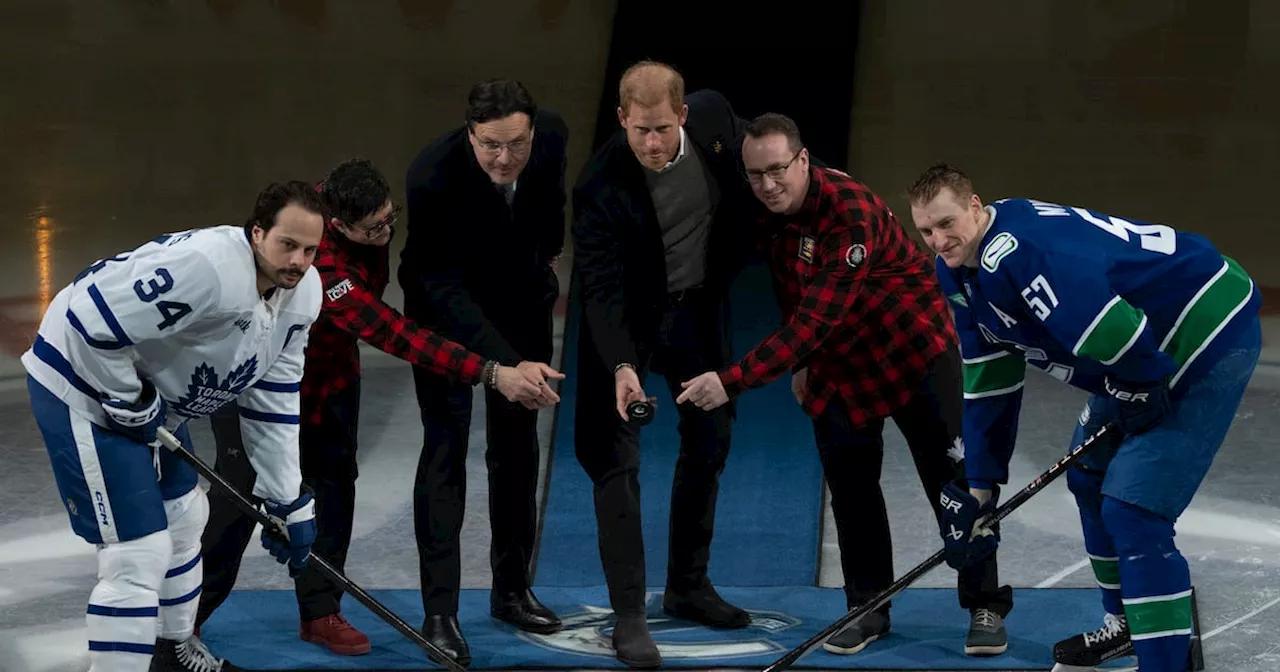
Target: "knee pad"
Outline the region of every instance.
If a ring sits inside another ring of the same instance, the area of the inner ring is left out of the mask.
[[[98,552],[98,573],[101,586],[105,583],[124,594],[155,593],[160,587],[168,568],[172,552],[171,538],[168,530],[162,530],[137,539],[104,545]]]
[[[1174,534],[1174,523],[1152,512],[1109,496],[1104,496],[1101,507],[1103,523],[1115,546],[1117,552],[1121,557],[1132,556],[1177,553],[1173,542]]]
[[[140,538],[124,542],[107,544],[98,550],[98,581],[90,595],[86,615],[91,664],[96,669],[125,669],[138,659],[137,651],[149,651],[156,639],[159,594],[171,556],[169,531],[161,530]]]
[[[180,497],[163,502],[175,558],[192,550],[199,550],[202,534],[209,517],[209,506],[207,496],[201,488],[196,487]]]
[[[208,518],[209,507],[205,492],[197,486],[180,497],[164,502],[172,540],[173,552],[159,592],[160,618],[159,636],[166,639],[182,640],[189,636],[193,629],[203,581],[203,572],[201,552],[201,537]]]

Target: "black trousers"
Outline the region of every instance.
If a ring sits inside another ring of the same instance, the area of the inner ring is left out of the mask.
[[[854,428],[843,402],[833,401],[814,422],[815,437],[831,497],[849,609],[880,592],[895,581],[890,528],[880,480],[884,445],[884,419]],[[963,401],[960,353],[953,348],[936,359],[918,395],[891,416],[906,440],[923,487],[938,521],[940,517],[939,495],[946,482],[964,482],[964,461],[950,458],[948,451],[961,434]],[[958,572],[959,605],[964,609],[985,608],[1004,616],[1012,609],[1012,588],[999,586],[996,555]],[[887,603],[879,610],[887,614],[891,603]]]
[[[300,453],[303,483],[313,491],[317,533],[311,552],[342,571],[351,539],[355,502],[357,434],[360,395],[358,384],[338,393],[328,401],[319,424],[301,424]],[[202,539],[204,577],[196,624],[201,625],[226,598],[234,586],[244,552],[252,540],[255,523],[215,488],[209,492],[210,514]],[[229,403],[210,417],[217,450],[215,470],[250,499],[258,501],[251,493],[257,476],[248,459],[241,436],[238,407]],[[295,580],[295,589],[301,621],[314,620],[340,611],[341,588],[308,565]]]
[[[457,614],[461,580],[461,553],[460,534],[464,518],[467,480],[466,468],[473,401],[473,388],[452,383],[417,366],[412,370],[425,435],[413,492],[415,536],[419,554],[421,589],[425,615]],[[537,412],[508,401],[496,390],[485,389],[486,448],[485,459],[488,472],[492,584],[493,593],[523,592],[532,586],[531,567],[537,527],[536,491],[539,473],[539,447],[537,437]],[[549,362],[552,352],[552,315],[549,307],[529,321],[512,320],[523,328],[502,331],[516,350],[531,361]]]
[[[658,413],[678,413],[679,451],[671,494],[666,589],[677,593],[693,591],[710,584],[707,576],[720,477],[728,455],[734,414],[732,402],[706,413],[691,404],[675,405],[674,400],[682,391],[680,383],[706,371],[720,368],[714,355],[719,337],[714,320],[715,311],[707,310],[703,298],[695,294],[666,308],[654,346],[641,349],[637,372],[643,384],[650,369],[666,377],[671,402],[659,405]],[[578,460],[592,481],[600,557],[615,614],[642,614],[645,608],[646,570],[642,535],[639,472],[639,428],[622,422],[615,409],[614,377],[591,348],[581,348],[581,376],[575,416],[575,451]]]

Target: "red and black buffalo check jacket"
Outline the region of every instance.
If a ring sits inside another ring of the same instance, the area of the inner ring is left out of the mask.
[[[357,340],[362,340],[387,353],[464,384],[473,385],[481,381],[486,360],[462,346],[416,324],[381,300],[389,280],[389,245],[376,246],[357,244],[328,224],[314,262],[324,289],[320,314],[309,333],[301,391],[302,423],[319,423],[324,403],[335,393],[349,387],[360,378],[360,362]]]
[[[832,169],[811,167],[810,186],[801,210],[793,216],[769,215],[761,221],[760,238],[766,251],[782,313],[783,326],[719,376],[731,397],[749,388],[765,385],[787,372],[808,366],[809,378],[804,410],[812,417],[820,415],[835,398],[843,400],[856,427],[891,414],[917,393],[932,361],[958,339],[944,297],[939,288],[931,259],[907,234],[890,209],[876,194],[844,173]]]

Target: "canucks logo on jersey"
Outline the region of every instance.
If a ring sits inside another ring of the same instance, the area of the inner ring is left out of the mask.
[[[188,419],[193,419],[209,415],[236,398],[249,386],[256,376],[258,363],[255,355],[227,373],[226,378],[220,381],[217,371],[206,363],[201,363],[192,374],[187,393],[173,404],[171,411]]]

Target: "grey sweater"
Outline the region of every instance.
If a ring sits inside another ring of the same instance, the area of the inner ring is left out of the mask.
[[[660,172],[645,170],[646,180],[661,228],[666,262],[668,292],[674,292],[699,286],[704,282],[706,271],[706,244],[718,196],[714,182],[697,151],[686,138],[686,151],[673,165]]]

